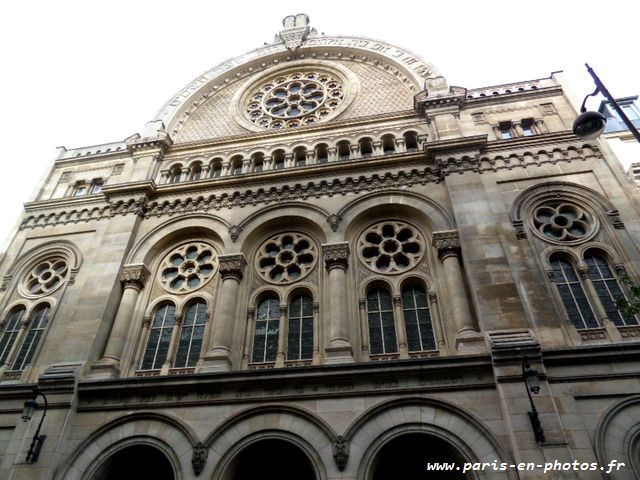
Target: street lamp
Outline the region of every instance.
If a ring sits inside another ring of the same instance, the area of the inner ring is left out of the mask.
[[[538,413],[533,401],[532,394],[538,394],[540,390],[540,386],[538,372],[530,367],[527,357],[525,356],[522,363],[522,374],[529,400],[531,409],[528,413],[531,423],[536,441],[541,444],[545,442],[545,436],[539,418]]]
[[[40,431],[48,408],[48,402],[46,397],[36,386],[33,390],[34,394],[34,398],[25,401],[21,418],[25,422],[30,421],[38,405],[36,401],[38,394],[44,399],[44,410],[40,421],[31,443],[26,459],[26,463],[34,463],[37,461],[43,443],[46,437],[45,435],[40,435]]]
[[[587,111],[585,106],[587,98],[602,93],[606,98],[638,142],[640,142],[640,134],[633,124],[593,70],[588,64],[585,64],[589,73],[592,77],[596,86],[594,92],[585,96],[580,110],[581,114],[575,120],[573,126],[573,131],[575,135],[582,139],[592,139],[597,137],[604,131],[606,124],[606,117],[599,112]]]

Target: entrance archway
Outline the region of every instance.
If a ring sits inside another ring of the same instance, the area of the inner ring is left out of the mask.
[[[372,471],[371,480],[383,480],[394,478],[405,480],[459,480],[471,478],[454,468],[462,466],[465,460],[458,450],[446,441],[434,435],[420,432],[413,432],[399,435],[393,438],[381,447],[374,460]],[[448,464],[453,465],[454,470],[450,471],[441,470],[437,471],[427,471],[427,464]]]
[[[157,448],[150,445],[142,444],[137,445],[131,445],[118,450],[105,459],[92,477],[92,480],[119,480],[139,478],[151,478],[155,480],[175,480],[174,470],[171,463],[165,454]]]
[[[317,480],[310,460],[304,451],[289,441],[278,439],[264,439],[252,443],[241,450],[233,459],[224,476],[224,480],[253,480],[257,479],[264,480]]]

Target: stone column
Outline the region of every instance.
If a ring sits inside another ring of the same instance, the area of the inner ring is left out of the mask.
[[[524,134],[521,122],[512,122],[512,128],[513,128],[515,132],[515,136],[520,137],[524,136]]]
[[[204,358],[204,367],[202,371],[230,370],[232,366],[231,355],[235,315],[239,286],[246,264],[243,253],[219,256],[219,270],[222,281],[218,292],[212,325],[213,332],[208,350]]]
[[[457,230],[433,232],[433,245],[436,249],[443,266],[445,277],[445,283],[447,290],[446,296],[452,315],[456,333],[456,344],[465,337],[474,336],[476,333],[467,297],[463,275],[459,260],[460,250],[460,245]]]
[[[347,289],[346,272],[348,267],[349,247],[347,241],[342,243],[326,244],[322,245],[323,258],[329,277],[329,343],[325,349],[326,356],[325,363],[338,363],[353,362],[353,354],[349,334],[349,326],[346,289]]]
[[[351,155],[350,159],[357,159],[361,158],[360,149],[360,148],[359,144],[353,144],[355,145],[350,145],[350,149]]]
[[[120,361],[139,296],[149,275],[149,271],[144,264],[133,264],[123,266],[119,277],[123,287],[123,291],[119,307],[112,327],[107,345],[102,359],[94,365],[92,369],[101,369],[110,370],[109,376],[117,376],[120,371]]]
[[[366,299],[362,298],[359,301],[359,313],[361,333],[361,341],[362,361],[368,361],[369,359],[370,347],[368,341],[369,336],[368,333],[368,318],[366,308]]]
[[[338,160],[337,152],[337,148],[335,147],[329,147],[327,151],[328,151],[328,162],[333,162]]]
[[[409,358],[403,311],[402,308],[402,300],[400,295],[394,295],[392,299],[395,321],[397,345],[400,358]]]
[[[280,307],[279,330],[278,331],[278,347],[275,365],[276,368],[284,367],[286,359],[286,346],[287,342],[288,330],[286,323],[288,318],[288,306],[285,304],[281,304]]]
[[[440,317],[438,310],[438,299],[436,293],[429,293],[428,296],[430,307],[430,314],[436,347],[436,349],[441,350],[446,349],[446,343],[444,337],[444,328],[442,323]]]

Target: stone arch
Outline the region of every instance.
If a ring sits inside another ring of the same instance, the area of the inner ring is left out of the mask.
[[[292,442],[308,454],[315,465],[318,479],[326,479],[329,472],[337,473],[333,457],[333,443],[337,437],[333,429],[322,419],[303,408],[284,405],[265,405],[246,409],[230,417],[209,434],[203,443],[210,451],[209,460],[203,478],[223,479],[222,475],[232,457],[250,442],[266,438],[283,438]],[[212,476],[206,477],[207,472]]]
[[[56,468],[54,479],[59,480],[85,480],[97,467],[103,461],[116,450],[140,442],[154,445],[167,455],[173,465],[177,480],[191,477],[187,470],[190,466],[193,447],[199,442],[193,431],[177,419],[169,415],[151,412],[139,412],[124,415],[116,418],[99,428],[77,443],[73,451],[69,457],[63,457]]]
[[[631,480],[640,478],[640,395],[634,395],[614,404],[604,413],[597,426],[595,442],[596,454],[600,465],[607,465],[613,458],[626,464],[629,468],[624,468],[618,471],[613,475],[606,475],[606,478],[613,478],[621,480]]]
[[[32,248],[22,254],[16,259],[8,270],[4,277],[4,281],[9,281],[15,276],[19,277],[27,266],[38,261],[55,254],[61,255],[69,260],[69,267],[70,271],[69,276],[70,279],[76,275],[82,263],[82,254],[75,244],[67,240],[56,240],[43,243]]]
[[[469,462],[512,462],[507,451],[484,424],[472,414],[461,407],[436,399],[416,397],[409,397],[381,402],[363,413],[350,424],[343,435],[350,445],[350,457],[344,473],[346,477],[367,479],[376,453],[380,451],[381,447],[393,437],[409,431],[421,431],[441,438],[457,449]],[[495,478],[513,479],[517,478],[514,472],[495,472]]]

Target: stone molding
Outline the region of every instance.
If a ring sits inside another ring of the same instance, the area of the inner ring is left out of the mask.
[[[238,254],[224,255],[218,257],[220,274],[223,280],[230,278],[236,279],[239,283],[242,280],[244,271],[247,265],[244,255],[242,253]]]
[[[438,254],[438,258],[442,261],[448,257],[453,256],[458,257],[460,250],[460,243],[457,230],[449,230],[447,231],[433,232],[433,241],[432,243]]]
[[[120,275],[120,280],[124,288],[133,288],[141,291],[146,281],[150,274],[150,272],[144,264],[130,264],[122,267]]]
[[[326,269],[330,271],[335,268],[347,270],[350,251],[348,242],[340,242],[342,243],[326,244],[322,244],[322,254]]]

